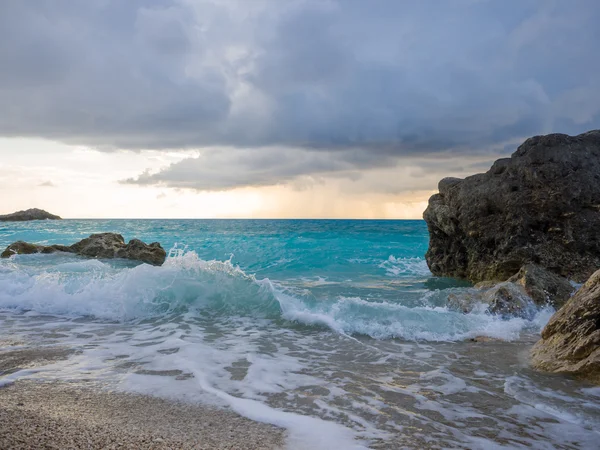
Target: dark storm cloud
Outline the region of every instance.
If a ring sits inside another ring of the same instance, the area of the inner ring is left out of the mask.
[[[38,1],[7,0],[0,3],[0,135],[42,137],[104,149],[158,149],[227,146],[230,153],[174,164],[158,174],[144,174],[127,182],[207,189],[285,182],[302,175],[355,172],[365,168],[383,166],[402,157],[450,152],[465,156],[487,152],[535,134],[557,131],[575,133],[600,126],[600,58],[595,57],[600,40],[600,4],[594,0],[514,0],[498,2],[484,0],[430,1],[372,0],[272,0]],[[223,178],[207,176],[221,170]],[[253,160],[268,159],[262,167]],[[284,160],[274,162],[278,151]]]

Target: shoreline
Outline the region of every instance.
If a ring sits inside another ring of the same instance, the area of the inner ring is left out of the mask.
[[[285,431],[274,426],[252,421],[233,412],[202,405],[191,405],[144,395],[110,392],[77,383],[52,382],[40,382],[21,380],[0,388],[0,448],[23,449],[46,448],[112,448],[161,449],[283,449],[285,445]]]
[[[264,450],[283,449],[285,445],[285,430],[271,425],[253,421],[231,411],[206,405],[182,403],[150,396],[104,390],[94,383],[83,380],[76,382],[19,380],[10,383],[10,375],[21,371],[43,366],[54,361],[65,359],[73,352],[69,349],[29,347],[20,341],[0,341],[0,375],[8,378],[7,383],[0,386],[0,448],[20,449],[51,448],[81,448],[192,449],[251,449]]]

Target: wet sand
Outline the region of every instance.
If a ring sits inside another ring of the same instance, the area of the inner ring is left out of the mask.
[[[147,396],[108,392],[84,383],[44,382],[22,380],[0,387],[0,449],[122,449],[126,448],[145,449],[281,449],[284,445],[284,430],[265,424],[254,422],[229,411],[204,406],[183,404]],[[56,349],[50,352],[39,349],[27,349],[14,342],[12,347],[5,342],[0,347],[0,376],[67,357],[69,350]]]

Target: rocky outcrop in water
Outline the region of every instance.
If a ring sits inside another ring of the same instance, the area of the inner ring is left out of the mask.
[[[574,375],[600,385],[600,270],[593,274],[583,286],[550,320],[542,332],[542,339],[532,348],[532,364],[534,368],[544,371]]]
[[[5,215],[0,215],[0,221],[20,221],[43,220],[61,220],[61,217],[51,214],[46,211],[35,208],[17,212]]]
[[[163,264],[166,258],[166,252],[158,242],[147,244],[137,239],[132,239],[126,244],[123,237],[119,234],[113,233],[103,233],[99,234],[94,234],[70,246],[55,245],[47,246],[32,244],[21,241],[16,242],[8,246],[0,255],[4,259],[16,254],[51,253],[59,251],[66,252],[88,257],[105,259],[120,258],[139,261],[158,266]]]
[[[540,307],[551,306],[558,310],[568,301],[574,289],[569,281],[543,269],[533,264],[529,264],[522,267],[520,271],[506,281],[498,283],[487,281],[478,283],[469,292],[460,294],[452,293],[448,296],[447,303],[448,308],[465,313],[469,313],[483,305],[488,313],[506,316],[518,316],[530,319],[536,312],[535,306]]]
[[[447,308],[464,313],[469,313],[478,308],[481,312],[482,307],[488,313],[505,317],[516,317],[531,318],[535,312],[530,298],[522,286],[509,282],[504,282],[489,286],[477,287],[469,292],[463,292],[459,294],[453,293],[448,296],[447,303]]]
[[[430,269],[434,275],[468,279],[473,282],[487,280],[504,281],[518,272],[524,265],[532,263],[558,275],[581,282],[588,278],[600,264],[600,129],[573,137],[561,134],[538,136],[526,140],[511,157],[496,161],[488,172],[471,176],[464,179],[447,178],[440,181],[438,194],[432,196],[424,215],[430,233],[430,242],[426,257]]]
[[[508,281],[521,287],[528,297],[538,306],[543,306],[550,305],[557,309],[561,307],[570,299],[571,295],[575,289],[571,283],[566,279],[548,271],[534,264],[527,264],[520,269],[518,273],[511,277]]]

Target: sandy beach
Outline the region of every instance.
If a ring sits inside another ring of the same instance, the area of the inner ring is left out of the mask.
[[[68,448],[87,449],[139,448],[145,449],[282,449],[284,437],[283,431],[271,426],[250,421],[231,412],[205,407],[186,405],[145,396],[101,392],[85,387],[61,383],[39,383],[20,381],[0,389],[0,449]]]
[[[276,449],[284,447],[284,431],[275,427],[246,419],[232,412],[204,406],[183,404],[146,396],[109,392],[82,383],[46,382],[37,382],[23,380],[0,387],[0,449],[110,449],[125,448],[148,449]],[[19,343],[0,342],[4,350],[0,352],[0,373],[6,374],[64,358],[70,353],[68,349],[47,350],[24,348]]]

